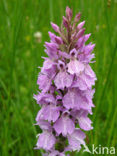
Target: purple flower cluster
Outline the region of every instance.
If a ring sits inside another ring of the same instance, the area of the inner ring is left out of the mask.
[[[37,125],[42,129],[42,133],[38,135],[38,139],[36,149],[43,149],[47,153],[43,155],[56,156],[65,156],[65,151],[78,151],[81,149],[81,145],[84,145],[86,147],[84,139],[86,138],[84,131],[88,131],[94,128],[92,126],[92,121],[88,118],[88,114],[92,114],[92,107],[94,107],[92,100],[95,91],[91,88],[95,84],[96,76],[91,67],[88,63],[93,63],[92,59],[94,58],[94,54],[92,52],[95,46],[94,44],[90,43],[86,45],[85,43],[89,38],[91,34],[84,34],[85,29],[83,28],[85,21],[78,24],[81,15],[79,12],[75,17],[72,22],[72,11],[68,6],[66,9],[66,17],[63,16],[63,21],[60,27],[53,23],[51,23],[52,27],[58,36],[51,32],[49,32],[50,42],[45,42],[45,52],[49,57],[44,58],[43,68],[42,66],[41,71],[39,74],[37,83],[39,86],[40,93],[39,91],[37,95],[34,95],[34,97],[41,108],[38,113],[36,119]]]

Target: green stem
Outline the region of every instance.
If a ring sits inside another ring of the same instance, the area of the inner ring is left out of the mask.
[[[75,156],[76,152],[71,152],[70,156]]]

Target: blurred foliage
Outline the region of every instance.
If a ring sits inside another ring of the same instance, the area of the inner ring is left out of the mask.
[[[90,40],[94,43],[96,43],[96,47],[94,51],[96,56],[96,63],[92,65],[93,68],[96,73],[98,80],[96,83],[96,91],[94,99],[94,102],[96,106],[93,110],[94,114],[91,117],[93,121],[94,130],[87,132],[87,144],[90,149],[94,143],[96,147],[100,145],[109,147],[114,146],[117,148],[117,124],[116,120],[117,116],[117,101],[116,97],[117,93],[117,76],[116,72],[117,62],[117,54],[116,56],[117,48],[117,0],[73,0],[34,0],[0,0],[0,156],[37,156],[41,155],[39,151],[33,149],[36,143],[36,136],[40,131],[39,127],[33,125],[35,122],[35,117],[39,109],[39,107],[33,98],[33,93],[36,93],[38,88],[36,83],[39,70],[37,67],[42,65],[43,60],[40,56],[46,56],[43,45],[45,41],[49,41],[48,32],[52,30],[49,22],[52,21],[60,25],[62,17],[65,13],[65,9],[67,5],[73,9],[74,14],[80,11],[82,14],[81,20],[87,20],[85,25],[87,33],[92,33]],[[42,35],[42,39],[38,43],[33,35],[39,31]],[[82,153],[82,150],[79,155],[83,156],[90,155],[87,153]]]

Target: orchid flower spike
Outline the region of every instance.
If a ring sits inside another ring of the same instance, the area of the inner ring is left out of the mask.
[[[94,92],[93,86],[95,86],[96,76],[90,65],[94,56],[92,52],[95,46],[95,44],[90,43],[86,46],[86,42],[90,36],[90,34],[85,34],[85,29],[83,28],[85,21],[78,23],[80,19],[81,14],[79,12],[75,17],[73,21],[72,20],[73,18],[72,11],[68,6],[66,9],[66,16],[63,16],[62,27],[60,27],[53,23],[51,23],[52,27],[56,33],[56,35],[49,31],[50,42],[45,42],[45,51],[48,56],[44,59],[43,65],[40,72],[38,76],[37,84],[39,85],[39,89],[38,93],[34,97],[39,105],[40,109],[38,112],[36,119],[36,126],[38,126],[42,129],[42,133],[38,135],[38,139],[35,149],[42,149],[45,151],[42,155],[49,156],[65,156],[67,152],[77,151],[79,152],[82,146],[87,147],[85,141],[86,136],[84,131],[88,131],[93,129],[92,122],[89,118],[87,114],[92,114],[92,109],[94,105],[92,100]]]

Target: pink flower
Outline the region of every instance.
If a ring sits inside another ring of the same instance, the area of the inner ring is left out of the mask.
[[[68,113],[66,116],[66,113],[64,114],[58,119],[54,125],[54,129],[56,130],[57,134],[59,134],[60,136],[61,132],[63,136],[67,136],[65,135],[70,134],[74,131],[75,127],[74,122],[73,122],[71,118],[70,120]]]
[[[38,149],[42,148],[46,150],[50,150],[53,146],[54,145],[56,140],[53,134],[51,133],[53,132],[47,131],[45,130],[41,135],[40,133],[39,138],[37,144],[36,143],[37,148],[40,148]]]
[[[85,136],[84,132],[83,132],[79,129],[77,127],[71,135],[68,135],[68,140],[70,148],[71,149],[74,151],[77,151],[75,150],[79,151],[81,149],[81,145],[85,145],[85,144],[84,140],[86,136]]]
[[[67,73],[66,68],[65,70],[65,66],[63,62],[59,62],[59,63],[58,67],[59,66],[58,68],[60,69],[54,80],[55,84],[58,90],[59,89],[64,89],[66,87],[70,87],[73,81],[73,76]]]
[[[45,51],[48,57],[43,57],[44,59],[43,67],[41,68],[41,72],[39,73],[37,83],[39,86],[39,90],[37,95],[34,95],[34,97],[41,108],[38,112],[36,119],[36,124],[42,129],[42,133],[40,134],[37,142],[36,149],[43,149],[46,151],[45,156],[54,156],[58,155],[61,156],[65,156],[65,152],[70,151],[80,151],[82,145],[86,148],[85,137],[85,133],[81,130],[88,131],[93,129],[92,125],[92,121],[89,119],[88,114],[92,114],[92,109],[94,105],[92,100],[95,90],[91,87],[95,85],[96,76],[89,63],[93,63],[94,54],[92,52],[96,44],[89,43],[87,46],[86,42],[89,38],[91,34],[85,34],[85,28],[83,28],[85,21],[78,24],[77,23],[80,19],[81,14],[79,13],[76,15],[74,20],[72,23],[72,11],[68,6],[66,9],[66,16],[63,16],[62,27],[60,27],[53,23],[51,23],[52,27],[57,34],[56,36],[53,32],[49,32],[50,42],[45,42]],[[65,143],[68,142],[68,144]]]

